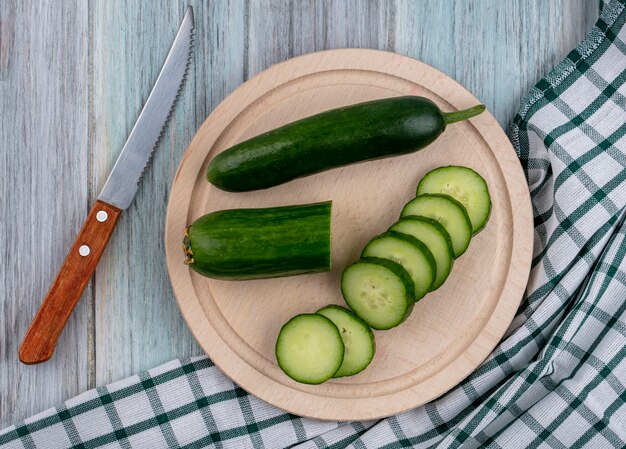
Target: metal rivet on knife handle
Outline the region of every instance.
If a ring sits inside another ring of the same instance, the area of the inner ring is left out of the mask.
[[[96,217],[97,221],[101,222],[105,222],[107,220],[108,216],[107,212],[103,210],[100,210],[96,215]]]

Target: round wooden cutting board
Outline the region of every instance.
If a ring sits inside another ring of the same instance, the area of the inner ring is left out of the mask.
[[[201,346],[221,370],[244,389],[267,402],[295,414],[326,420],[364,420],[393,415],[433,400],[463,380],[489,355],[506,331],[520,303],[529,274],[533,239],[533,227],[528,186],[513,148],[495,119],[487,112],[465,122],[450,125],[437,141],[417,153],[335,169],[262,191],[243,193],[225,193],[206,182],[206,166],[215,155],[236,143],[276,127],[325,110],[369,100],[402,95],[428,96],[446,112],[461,109],[480,103],[467,90],[446,75],[418,61],[392,53],[369,50],[346,49],[321,52],[298,57],[272,67],[249,80],[226,98],[204,122],[184,155],[174,180],[167,210],[166,237],[167,266],[175,294],[185,320]],[[441,288],[422,299],[406,322],[392,330],[375,332],[377,352],[370,366],[360,374],[314,386],[294,382],[279,369],[273,349],[280,326],[297,313],[313,312],[328,303],[343,304],[339,283],[343,268],[357,259],[366,242],[396,221],[404,204],[414,197],[418,180],[432,168],[452,164],[472,167],[487,180],[493,203],[491,217],[485,229],[473,238],[468,251],[458,259],[448,280]],[[332,199],[332,270],[327,273],[254,281],[219,281],[202,277],[186,267],[181,244],[185,227],[203,214],[222,209],[278,206],[317,202]]]

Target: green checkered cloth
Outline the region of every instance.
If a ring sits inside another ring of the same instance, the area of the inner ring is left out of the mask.
[[[375,422],[339,423],[321,422],[290,415],[253,397],[227,379],[206,357],[178,360],[108,386],[97,388],[0,432],[0,448],[163,448],[167,447],[270,448],[395,448],[408,447],[581,448],[626,447],[626,157],[626,0],[613,0],[604,5],[599,21],[585,40],[551,73],[531,90],[514,121],[510,134],[531,188],[535,226],[533,266],[525,298],[507,334],[487,360],[461,384],[434,402],[403,414]]]

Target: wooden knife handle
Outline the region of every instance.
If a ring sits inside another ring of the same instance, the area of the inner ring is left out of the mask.
[[[121,215],[121,210],[99,200],[94,205],[63,264],[50,288],[21,345],[19,352],[19,359],[26,364],[36,364],[49,360],[52,356],[58,339],[66,323],[79,300],[88,283]]]

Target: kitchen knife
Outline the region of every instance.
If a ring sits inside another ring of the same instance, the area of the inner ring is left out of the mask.
[[[68,319],[80,298],[111,236],[122,211],[128,208],[137,191],[143,173],[149,162],[181,89],[191,58],[193,23],[193,9],[189,6],[164,64],[153,88],[105,184],[54,281],[51,286],[20,347],[19,358],[25,364],[41,363],[51,358],[58,339]]]

